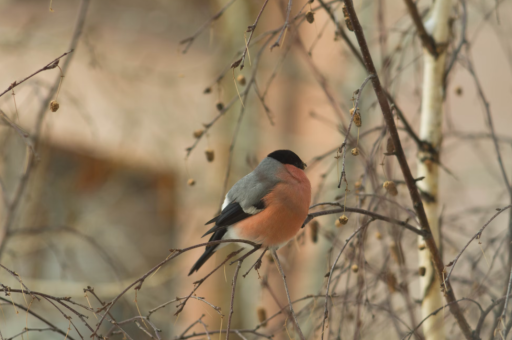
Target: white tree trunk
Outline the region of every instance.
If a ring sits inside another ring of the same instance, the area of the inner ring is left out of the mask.
[[[442,52],[436,59],[424,48],[424,71],[421,116],[420,139],[429,142],[439,152],[442,138],[443,100],[443,79],[445,68],[446,53]],[[432,154],[420,149],[418,163],[418,177],[425,176],[423,180],[418,183],[419,188],[429,195],[430,199],[423,199],[427,216],[436,244],[440,247],[439,243],[440,239],[438,222],[439,218],[438,199],[438,165]],[[423,299],[421,309],[423,319],[439,308],[442,307],[444,302],[440,288],[440,283],[436,276],[432,265],[430,252],[423,246],[424,242],[420,237],[419,267],[425,267],[425,274],[420,279],[421,296]],[[447,42],[449,31],[448,23],[451,6],[451,0],[436,0],[429,19],[425,23],[425,27],[428,33],[432,35],[438,47]],[[423,329],[426,340],[445,340],[444,323],[444,313],[440,312],[430,317],[423,324]]]

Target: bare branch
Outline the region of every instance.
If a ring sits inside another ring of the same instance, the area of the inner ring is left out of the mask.
[[[404,0],[406,4],[411,17],[424,47],[428,50],[430,54],[436,58],[439,56],[437,49],[436,43],[431,35],[428,34],[423,24],[423,22],[415,3],[411,0]]]

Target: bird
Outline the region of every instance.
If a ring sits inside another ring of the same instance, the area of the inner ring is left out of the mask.
[[[297,154],[289,150],[276,150],[263,159],[254,170],[235,183],[226,195],[219,215],[208,221],[205,225],[216,223],[202,237],[211,234],[209,242],[226,239],[241,239],[248,240],[275,251],[292,239],[300,229],[308,215],[311,198],[311,184],[304,171],[307,165],[300,158]],[[195,272],[219,249],[228,244],[222,242],[221,244],[206,246],[205,251],[189,271],[189,276]],[[242,247],[248,245],[241,243]]]

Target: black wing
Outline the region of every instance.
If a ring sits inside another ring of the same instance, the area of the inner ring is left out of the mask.
[[[220,215],[207,222],[205,225],[215,223],[215,226],[213,227],[204,234],[203,237],[218,230],[227,228],[227,227],[243,220],[253,215],[244,211],[238,202],[232,202],[225,207],[222,211]],[[261,210],[265,208],[265,204],[263,200],[261,200],[253,206],[256,209]]]

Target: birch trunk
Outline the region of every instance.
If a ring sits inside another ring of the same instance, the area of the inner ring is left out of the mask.
[[[438,196],[438,157],[442,136],[443,100],[443,79],[445,68],[446,52],[441,52],[437,59],[424,48],[424,71],[421,116],[420,139],[428,142],[438,151],[437,155],[425,150],[420,150],[418,160],[418,177],[425,176],[423,180],[417,183],[419,187],[425,194],[423,200],[426,213],[436,244],[440,247]],[[431,254],[424,246],[424,242],[420,237],[419,242],[420,246],[419,257],[419,267],[425,267],[425,274],[420,277],[420,289],[422,300],[421,310],[423,319],[439,308],[443,306],[443,300],[439,280],[436,275],[431,260]],[[448,23],[451,6],[451,0],[436,0],[429,19],[425,23],[425,27],[428,33],[432,35],[438,47],[447,42],[449,31]],[[423,330],[426,340],[445,340],[444,321],[444,313],[440,312],[428,318],[423,324]]]

